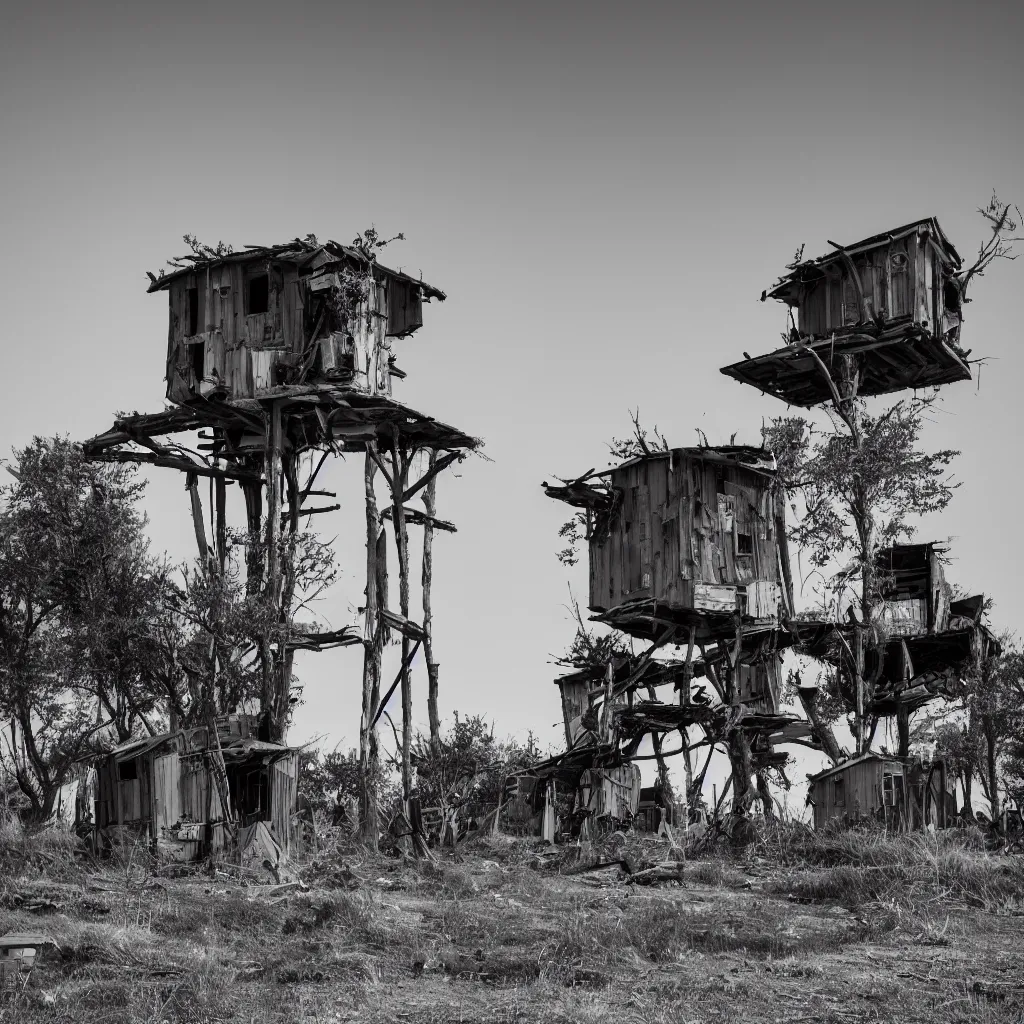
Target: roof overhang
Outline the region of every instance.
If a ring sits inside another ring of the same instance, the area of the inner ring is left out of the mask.
[[[381,265],[356,248],[331,241],[317,245],[299,238],[290,242],[270,247],[249,247],[239,251],[203,258],[187,256],[172,262],[173,270],[160,276],[152,276],[147,292],[151,293],[167,289],[171,283],[189,275],[225,265],[254,262],[262,259],[275,262],[292,263],[307,274],[347,264],[372,265],[384,276],[420,287],[425,298],[447,299],[445,293],[439,289],[407,274]]]

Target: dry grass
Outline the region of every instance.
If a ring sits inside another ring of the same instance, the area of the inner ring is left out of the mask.
[[[115,865],[59,867],[51,878],[44,856],[67,850],[62,836],[17,837],[0,855],[14,871],[1,877],[0,930],[46,930],[61,947],[36,970],[25,988],[0,999],[1,1024],[209,1024],[213,1022],[426,1022],[443,1021],[651,1024],[682,1021],[939,1021],[991,1022],[1024,1018],[1024,919],[1016,915],[1024,890],[1019,864],[947,838],[865,835],[778,837],[774,857],[765,842],[743,859],[709,859],[687,863],[682,886],[646,889],[531,868],[530,845],[489,837],[437,866],[404,866],[350,847],[323,856],[305,872],[310,891],[278,895],[223,877],[143,878],[130,854]]]

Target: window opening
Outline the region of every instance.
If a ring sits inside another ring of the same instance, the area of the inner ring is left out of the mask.
[[[204,372],[205,352],[205,344],[201,343],[197,343],[190,346],[191,350],[191,366],[194,377],[197,382],[202,380]]]
[[[753,545],[753,538],[751,534],[741,533],[737,532],[737,554],[742,555],[752,555],[754,550]]]
[[[269,275],[263,274],[249,278],[247,296],[247,315],[263,314],[269,312]]]
[[[841,779],[836,779],[834,782],[834,801],[837,806],[845,806],[846,802],[845,789],[845,780]]]
[[[120,781],[129,781],[138,779],[138,767],[136,761],[133,759],[119,762],[118,767],[118,777]]]

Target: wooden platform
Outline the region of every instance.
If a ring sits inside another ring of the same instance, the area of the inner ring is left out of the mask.
[[[268,414],[274,402],[281,405],[286,445],[297,452],[325,447],[340,452],[363,451],[370,440],[387,450],[394,438],[404,446],[443,450],[475,449],[482,445],[479,440],[383,395],[373,395],[328,384],[274,387],[257,398],[222,401],[201,400],[172,407],[155,414],[135,414],[117,419],[110,430],[83,443],[85,457],[95,461],[137,462],[169,467],[205,475],[222,475],[239,479],[260,478],[254,471],[254,456],[261,457],[266,445]],[[221,467],[214,470],[204,458],[166,439],[177,434],[204,429],[214,431],[211,456],[223,460]]]
[[[915,324],[907,322],[890,326],[876,333],[862,325],[849,332],[789,345],[768,354],[747,359],[722,368],[722,373],[793,405],[808,408],[830,401],[831,391],[821,368],[807,350],[813,350],[830,371],[839,356],[855,355],[861,368],[859,396],[870,396],[941,385],[972,378],[964,355]]]

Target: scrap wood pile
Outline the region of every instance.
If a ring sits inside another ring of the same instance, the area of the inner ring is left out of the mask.
[[[686,852],[673,835],[666,839],[624,833],[616,831],[598,843],[559,848],[555,850],[535,852],[529,863],[537,869],[553,869],[566,876],[579,876],[590,884],[605,884],[622,880],[628,884],[647,885],[682,881]]]

